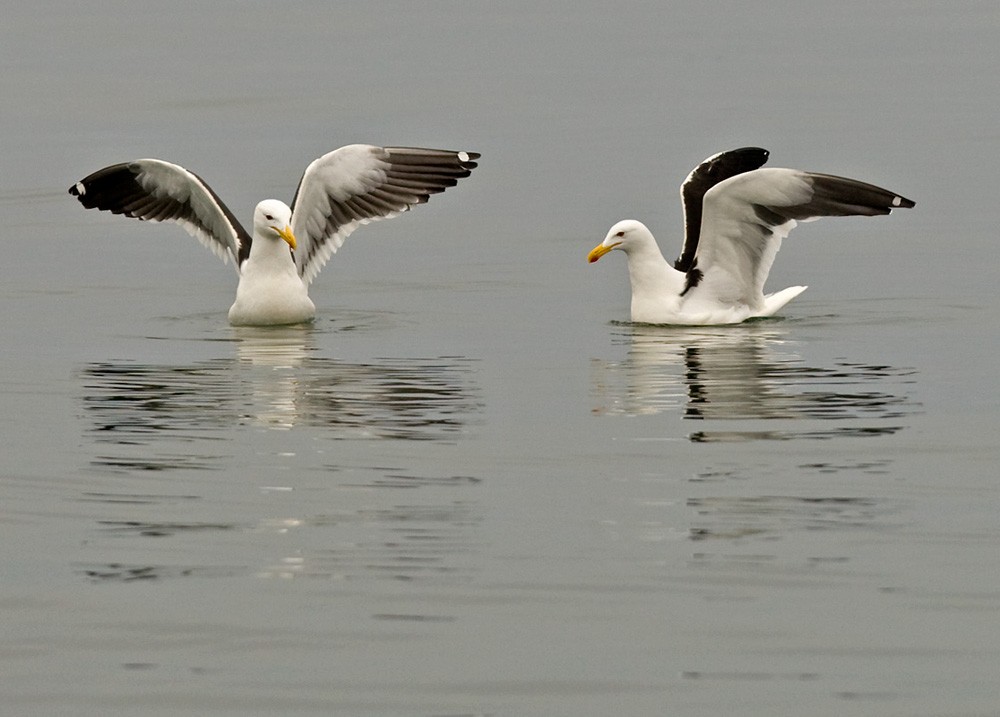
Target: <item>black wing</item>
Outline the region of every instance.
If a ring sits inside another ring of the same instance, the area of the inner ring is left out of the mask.
[[[232,213],[215,193],[200,177],[180,166],[156,159],[142,159],[109,166],[92,173],[69,188],[69,193],[77,197],[83,206],[152,222],[176,222],[223,260],[233,259],[238,269],[250,254],[251,238]]]
[[[678,271],[687,272],[692,268],[697,251],[702,222],[703,199],[706,192],[720,182],[739,174],[754,170],[764,165],[769,157],[768,150],[755,147],[747,147],[719,153],[705,160],[690,173],[681,186],[681,196],[684,213],[685,237],[681,255],[673,264]]]

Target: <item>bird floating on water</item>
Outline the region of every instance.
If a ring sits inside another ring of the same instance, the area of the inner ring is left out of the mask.
[[[273,325],[303,323],[314,319],[315,307],[308,295],[308,286],[328,260],[359,225],[398,215],[469,176],[481,154],[470,152],[356,144],[342,147],[311,162],[304,172],[290,207],[277,199],[262,200],[254,210],[252,237],[218,196],[199,176],[182,167],[159,159],[143,159],[104,167],[76,183],[68,190],[85,206],[148,221],[172,221],[180,225],[226,262],[231,258],[239,275],[236,299],[227,316],[232,325]]]
[[[670,266],[664,258],[650,230],[638,220],[623,220],[612,227],[603,241],[588,254],[591,264],[615,249],[626,253],[632,291],[631,320],[638,323],[694,325],[736,324],[750,318],[771,316],[808,287],[794,286],[772,294],[763,294],[764,284],[781,243],[796,224],[826,216],[883,215],[894,209],[915,207],[914,202],[885,189],[844,177],[780,168],[762,168],[770,155],[766,149],[747,147],[716,154],[698,165],[680,186],[685,218],[685,239],[680,257]]]

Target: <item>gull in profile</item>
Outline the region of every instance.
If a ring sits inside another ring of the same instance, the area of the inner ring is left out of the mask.
[[[764,284],[782,241],[797,223],[826,216],[887,215],[892,209],[913,207],[916,203],[885,189],[848,178],[784,168],[762,168],[770,155],[766,149],[747,147],[716,154],[698,165],[680,186],[685,219],[685,238],[681,254],[672,267],[664,258],[650,230],[638,220],[622,220],[612,227],[603,241],[588,254],[591,264],[615,249],[625,252],[632,290],[631,320],[638,323],[693,325],[736,324],[751,318],[772,316],[808,287],[796,285],[775,293],[763,294]]]

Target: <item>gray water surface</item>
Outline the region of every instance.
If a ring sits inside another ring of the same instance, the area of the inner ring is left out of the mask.
[[[21,715],[777,715],[992,715],[1000,711],[1000,491],[998,485],[996,178],[1000,14],[993,3],[847,2],[821,8],[774,1],[748,8],[695,3],[213,3],[39,3],[8,8],[0,33],[2,306],[0,582],[0,712]],[[353,141],[482,151],[473,177],[404,216],[358,229],[312,286],[319,317],[312,326],[264,330],[226,325],[237,277],[177,227],[148,225],[81,209],[65,188],[104,164],[152,155],[198,171],[246,222],[259,198],[291,198],[301,171],[313,157]],[[618,218],[647,222],[668,257],[680,249],[679,181],[705,156],[742,144],[769,147],[773,164],[854,176],[913,197],[917,208],[874,219],[830,219],[796,228],[777,259],[768,286],[811,285],[780,317],[735,327],[683,329],[630,325],[623,257],[587,266],[586,255]]]

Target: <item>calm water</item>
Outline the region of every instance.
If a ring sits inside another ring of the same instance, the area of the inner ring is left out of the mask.
[[[348,3],[136,5],[45,3],[10,8],[0,33],[2,160],[2,457],[0,698],[9,714],[146,715],[992,715],[1000,711],[1000,540],[997,243],[996,175],[1000,14],[994,3],[849,2],[817,9],[779,1],[744,9],[699,5]],[[178,161],[204,176],[242,219],[266,195],[290,199],[302,168],[318,154],[356,140],[480,150],[482,165],[467,182],[408,215],[359,230],[313,285],[320,316],[313,327],[238,331],[225,324],[236,276],[181,231],[83,211],[64,190],[101,165],[147,155]],[[679,182],[695,163],[718,150],[752,143],[770,148],[773,164],[846,174],[890,187],[918,203],[888,218],[827,220],[796,229],[778,258],[768,286],[811,285],[779,318],[732,328],[682,330],[630,325],[623,257],[588,266],[584,257],[618,218],[647,222],[669,256],[680,246]]]

